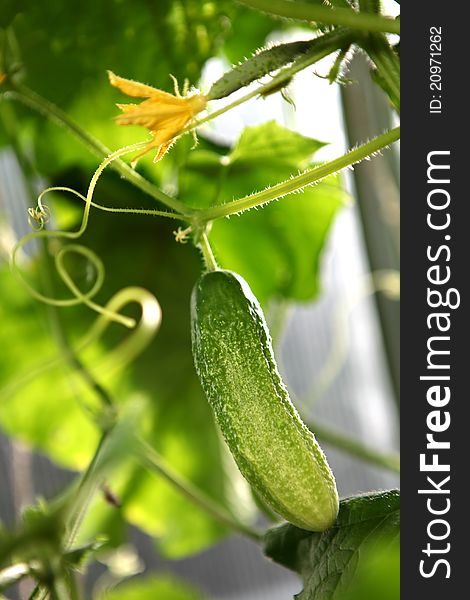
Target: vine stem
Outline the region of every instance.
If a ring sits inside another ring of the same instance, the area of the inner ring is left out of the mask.
[[[204,262],[206,266],[209,271],[214,271],[218,269],[218,266],[214,255],[207,236],[207,234],[204,230],[201,235],[198,244],[203,254]]]
[[[114,167],[132,183],[164,204],[176,211],[183,218],[194,224],[200,224],[252,208],[299,190],[365,158],[399,139],[399,127],[378,137],[335,160],[327,163],[268,189],[222,205],[207,209],[193,208],[165,194],[141,176],[119,158],[113,162]],[[36,110],[62,125],[66,126],[81,139],[92,151],[101,156],[109,156],[110,152],[107,148],[84,130],[59,108],[26,87],[15,85],[13,90],[6,92],[5,96],[16,98]],[[237,100],[194,123],[181,133],[194,129],[254,97],[269,91],[273,86],[313,63],[324,55],[331,53],[331,43],[323,49],[282,71],[269,82]],[[346,32],[338,33],[336,49],[348,40]]]
[[[226,511],[206,496],[194,486],[172,471],[163,462],[160,456],[149,446],[142,441],[138,440],[138,444],[143,448],[149,468],[167,479],[177,490],[218,520],[230,528],[256,541],[261,541],[262,533],[258,532],[250,527],[237,521]],[[82,475],[72,504],[69,510],[69,519],[65,544],[66,548],[70,548],[73,544],[91,500],[101,481],[100,471],[99,467],[103,452],[116,425],[114,418],[103,431],[93,456],[90,462]],[[59,346],[69,364],[78,371],[87,386],[97,394],[106,412],[111,416],[114,412],[115,402],[111,395],[94,377],[79,358],[69,343],[57,310],[57,306],[49,306],[52,326]],[[48,592],[40,583],[33,592],[31,598],[44,598]],[[46,287],[51,289],[53,284],[49,274],[50,261],[46,260],[45,277]],[[215,261],[208,245],[207,237],[203,234],[210,254]]]
[[[375,154],[400,138],[400,128],[397,127],[361,145],[338,158],[296,176],[287,181],[278,184],[264,190],[224,204],[199,211],[198,215],[201,221],[208,221],[242,212],[249,209],[262,205],[302,189],[319,181],[330,175],[334,174],[343,169],[351,166]]]
[[[251,99],[269,92],[280,83],[289,80],[292,76],[333,52],[351,43],[353,38],[350,31],[335,31],[318,38],[314,51],[290,66],[282,70],[267,83],[260,86],[251,92],[196,121],[189,126],[182,130],[181,134],[191,131]],[[10,82],[11,88],[3,94],[5,98],[18,100],[32,109],[42,114],[59,125],[67,128],[86,145],[91,152],[103,159],[112,154],[111,150],[81,127],[68,115],[58,107],[26,86]],[[176,212],[175,215],[158,211],[148,211],[136,209],[114,209],[91,203],[97,208],[111,212],[130,212],[171,217],[192,222],[204,209],[192,208],[174,198],[170,197],[140,175],[126,163],[119,158],[112,162],[112,167],[140,189]]]
[[[385,86],[391,102],[398,112],[400,111],[400,64],[399,59],[392,47],[384,35],[378,34],[373,34],[359,44],[368,55],[377,68],[378,73],[382,79]]]
[[[65,545],[66,549],[70,549],[75,541],[78,531],[92,499],[101,482],[101,477],[98,476],[99,470],[99,464],[104,449],[115,426],[114,424],[107,427],[102,433],[96,449],[91,461],[82,476],[70,511],[70,516],[68,526],[68,533]]]
[[[163,477],[168,481],[186,497],[194,503],[199,506],[221,523],[238,532],[248,537],[254,541],[259,542],[263,539],[263,534],[255,529],[238,521],[228,512],[208,497],[196,487],[173,471],[169,466],[165,464],[161,456],[148,444],[141,439],[139,442],[139,450],[140,458],[148,469]]]
[[[4,93],[5,98],[15,99],[46,116],[60,125],[65,126],[81,140],[92,153],[103,159],[110,155],[112,151],[81,127],[68,115],[53,103],[47,100],[24,85],[10,83],[11,89]],[[166,206],[184,215],[190,211],[187,205],[161,191],[122,160],[118,159],[113,162],[113,168],[141,190]]]
[[[353,29],[367,31],[371,32],[400,33],[400,22],[384,16],[369,13],[357,12],[351,9],[338,7],[331,7],[310,3],[286,0],[238,0],[238,2],[252,8],[269,14],[287,18],[311,21],[329,25],[338,25],[347,27]]]
[[[309,422],[308,425],[314,434],[323,442],[330,444],[336,448],[363,460],[387,469],[397,473],[400,473],[400,459],[398,453],[385,453],[371,448],[352,438],[320,424]]]

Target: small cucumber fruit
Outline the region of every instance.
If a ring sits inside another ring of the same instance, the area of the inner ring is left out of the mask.
[[[203,274],[195,285],[191,301],[192,345],[196,369],[204,391],[214,411],[218,424],[242,474],[273,510],[292,523],[304,529],[315,531],[323,531],[332,525],[338,513],[338,497],[335,480],[324,455],[314,436],[301,420],[291,401],[278,371],[272,349],[271,340],[261,307],[245,280],[235,273],[224,270],[215,270]]]

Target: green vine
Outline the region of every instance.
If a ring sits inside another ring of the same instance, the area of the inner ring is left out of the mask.
[[[238,0],[240,3],[269,14],[287,18],[316,22],[328,25],[336,25],[369,32],[382,32],[400,34],[400,22],[383,16],[369,13],[357,12],[351,9],[334,7],[328,7],[323,5],[287,0]]]

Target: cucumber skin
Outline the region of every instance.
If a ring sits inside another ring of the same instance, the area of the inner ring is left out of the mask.
[[[203,274],[195,285],[191,300],[192,346],[195,365],[204,391],[214,411],[218,424],[242,474],[273,510],[298,527],[313,531],[323,531],[332,525],[337,516],[339,503],[335,480],[324,455],[314,436],[301,420],[291,401],[278,371],[272,349],[271,340],[261,307],[244,279],[231,271],[216,270]]]

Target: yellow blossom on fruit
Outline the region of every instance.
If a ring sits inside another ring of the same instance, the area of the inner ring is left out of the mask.
[[[128,96],[146,99],[139,104],[116,104],[124,113],[115,118],[118,125],[139,125],[148,128],[153,138],[146,147],[132,161],[134,167],[138,159],[152,149],[156,147],[157,151],[154,162],[161,159],[175,140],[190,123],[198,113],[205,109],[208,100],[203,94],[197,93],[190,95],[181,96],[175,83],[175,96],[163,91],[135,81],[122,78],[108,70],[109,82]]]
[[[0,86],[6,79],[6,74],[0,71]]]

